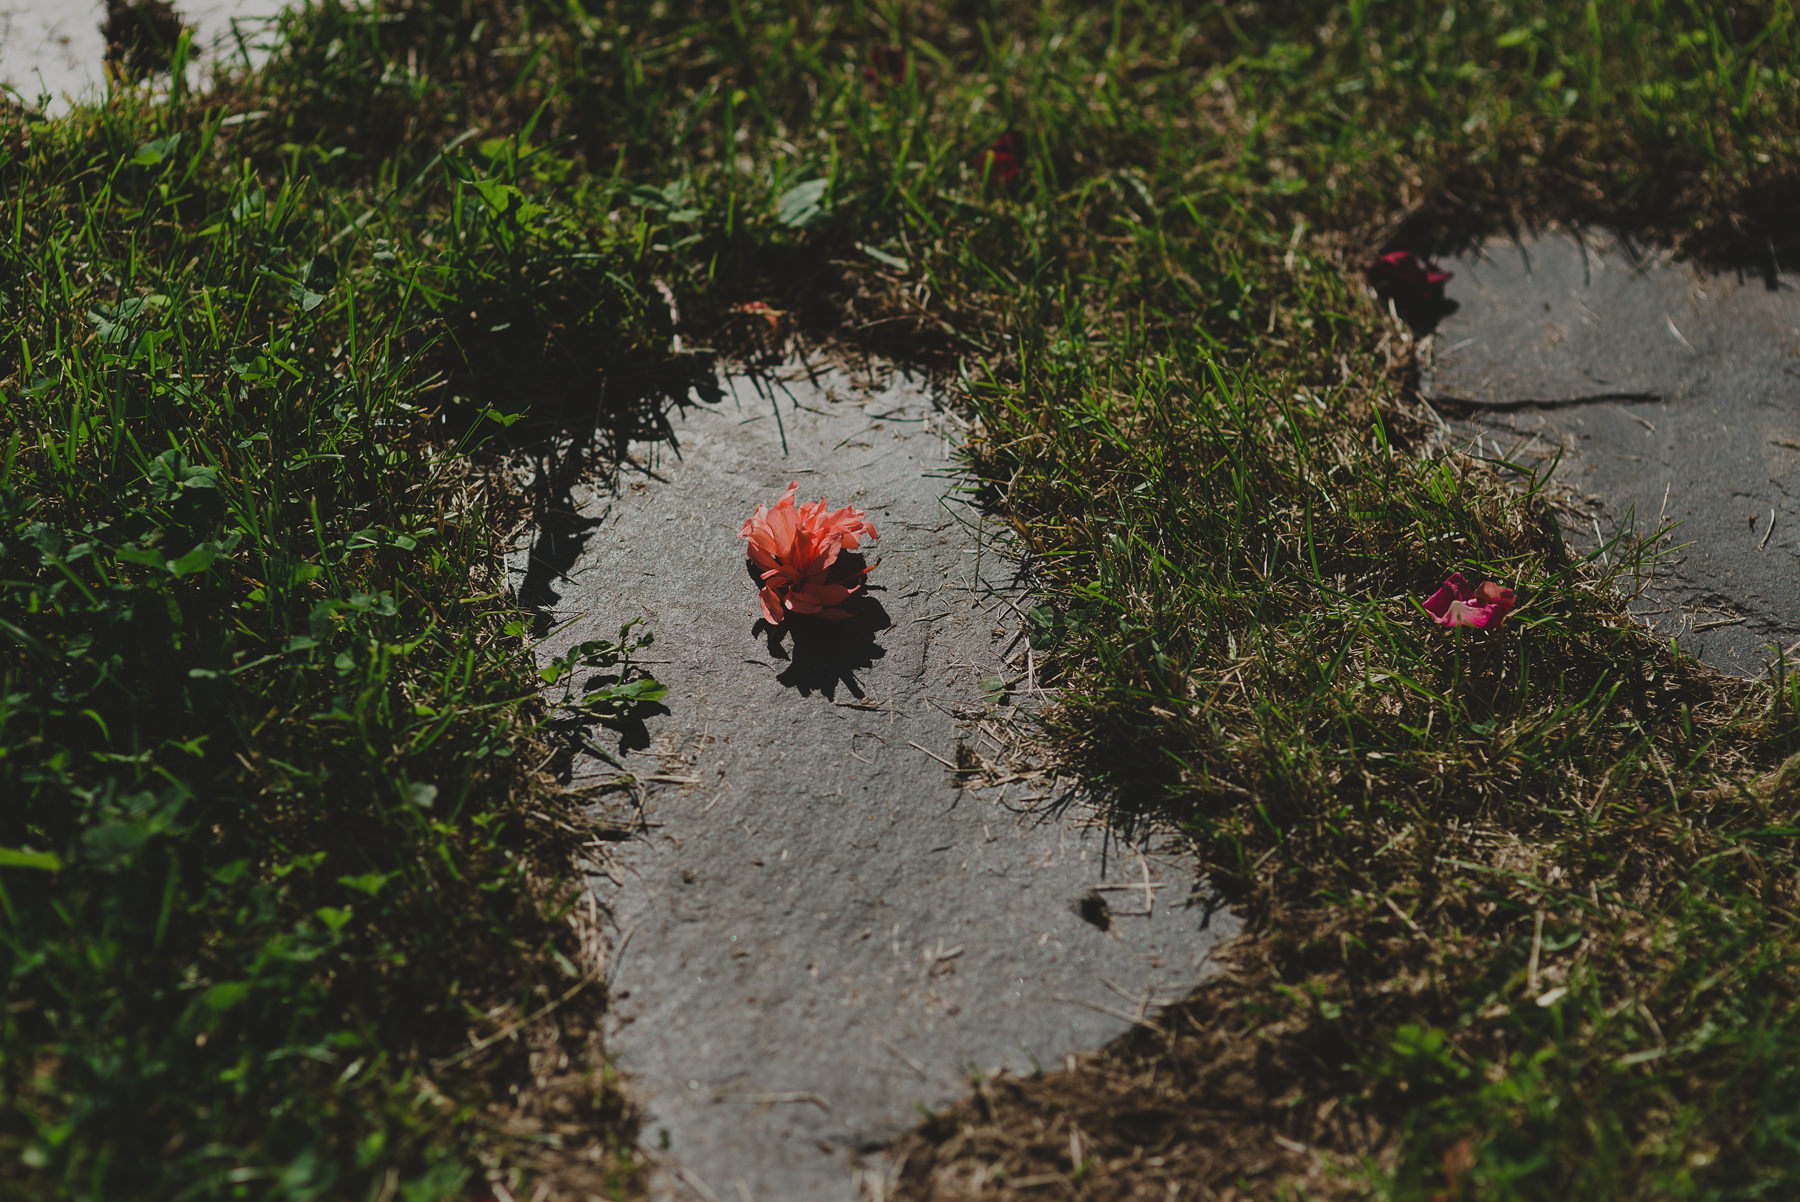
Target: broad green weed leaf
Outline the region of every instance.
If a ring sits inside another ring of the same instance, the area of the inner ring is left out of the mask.
[[[248,981],[220,981],[203,992],[198,1000],[201,1007],[216,1016],[233,1008],[247,999],[252,991],[252,986]]]
[[[877,262],[899,271],[910,272],[910,261],[866,244],[858,243],[858,248],[866,255]]]
[[[315,915],[334,933],[341,931],[354,915],[350,907],[320,907],[314,911]]]
[[[114,556],[119,562],[148,566],[164,566],[166,562],[165,558],[158,549],[127,545],[114,549]]]
[[[203,571],[219,558],[219,548],[216,543],[202,542],[177,559],[170,561],[168,565],[170,572],[178,579],[185,578]]]
[[[623,699],[645,703],[660,702],[668,696],[668,687],[653,679],[647,677],[614,687],[614,695]]]
[[[0,847],[0,868],[18,868],[35,869],[53,872],[61,870],[62,865],[61,859],[52,852],[36,852],[13,848]]]
[[[139,146],[131,162],[139,166],[154,166],[163,163],[172,155],[180,141],[181,134],[175,134],[165,137],[146,141]]]
[[[265,194],[260,187],[251,187],[242,193],[233,203],[227,213],[232,221],[242,223],[262,213],[266,204]]]
[[[160,830],[163,824],[152,820],[115,821],[101,823],[84,831],[81,837],[83,856],[86,861],[103,870],[111,870],[123,866]]]
[[[336,266],[331,260],[321,255],[313,258],[302,268],[297,279],[290,285],[290,297],[305,312],[311,313],[320,306],[337,283],[338,273]]]
[[[528,201],[516,187],[493,180],[484,179],[473,181],[473,185],[488,208],[498,216],[507,218],[521,226],[534,224],[546,211],[545,206]]]
[[[227,886],[235,884],[248,871],[250,864],[249,859],[238,859],[210,870],[210,875],[217,881]]]
[[[825,197],[830,187],[830,180],[816,179],[802,182],[784,192],[776,202],[776,219],[779,224],[793,229],[804,229],[814,223],[827,212]]]

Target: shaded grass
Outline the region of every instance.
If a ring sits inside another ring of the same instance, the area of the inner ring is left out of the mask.
[[[566,814],[539,776],[570,729],[527,702],[526,616],[498,598],[495,530],[598,470],[693,377],[654,280],[677,296],[689,347],[729,333],[734,303],[766,301],[812,339],[903,353],[954,374],[981,427],[970,458],[1035,557],[1051,607],[1036,637],[1065,692],[1051,734],[1121,820],[1182,823],[1257,929],[1234,977],[1073,1073],[995,1087],[910,1140],[908,1191],[1003,1194],[1021,1176],[1088,1198],[1162,1185],[1458,1197],[1776,1196],[1795,1174],[1793,858],[1796,684],[1718,680],[1628,625],[1594,564],[1565,552],[1542,500],[1437,445],[1409,390],[1412,346],[1355,279],[1377,249],[1432,250],[1529,220],[1602,221],[1714,260],[1765,269],[1791,253],[1797,114],[1790,7],[1696,3],[804,7],[744,3],[699,19],[673,7],[533,3],[309,8],[272,66],[197,98],[124,97],[53,123],[0,116],[12,238],[5,255],[5,793],[28,801],[0,815],[9,981],[0,1144],[39,1194],[455,1195],[472,1163],[541,1174],[558,1189],[634,1190],[629,1121],[592,1045],[596,992],[561,1002],[550,1038],[453,1056],[566,994],[582,947],[565,932]],[[1459,565],[1513,584],[1524,603],[1495,639],[1437,632],[1412,603]],[[562,1177],[583,1155],[526,1149],[508,1133],[593,1141],[600,1177]],[[1024,151],[1010,183],[981,154],[1012,129]],[[525,495],[497,466],[510,453],[535,466]]]
[[[0,114],[0,176],[7,202],[4,459],[0,461],[0,728],[0,906],[7,972],[0,1148],[11,1184],[30,1196],[461,1196],[483,1177],[530,1172],[566,1191],[617,1196],[636,1189],[629,1110],[598,1048],[598,912],[579,888],[577,805],[549,786],[582,734],[536,698],[524,617],[504,596],[499,537],[521,509],[518,484],[481,445],[530,416],[540,432],[567,429],[563,391],[583,391],[582,419],[560,458],[606,457],[609,436],[655,406],[644,387],[593,400],[604,370],[661,362],[630,249],[519,193],[532,174],[505,136],[488,149],[435,147],[399,176],[309,173],[308,163],[344,159],[341,146],[291,142],[259,166],[246,130],[264,117],[209,101],[131,93],[49,124]],[[333,7],[301,19],[310,35],[339,39],[332,68],[279,59],[259,82],[276,95],[298,70],[325,87],[382,75],[388,60],[356,54],[366,19]],[[582,700],[588,721],[629,713],[632,693],[606,687]],[[592,648],[591,666],[628,678],[628,648]]]

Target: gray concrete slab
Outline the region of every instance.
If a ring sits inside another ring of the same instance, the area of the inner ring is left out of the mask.
[[[49,113],[65,113],[73,100],[95,101],[105,93],[104,42],[100,31],[107,12],[104,0],[0,0],[0,85],[16,90],[31,104],[47,96]],[[193,43],[201,53],[190,82],[199,83],[201,63],[229,61],[245,53],[253,63],[263,59],[276,16],[289,5],[283,0],[187,0],[175,4],[176,11],[196,35]]]
[[[1635,250],[1602,233],[1548,232],[1519,241],[1497,239],[1443,264],[1455,273],[1447,294],[1456,305],[1427,342],[1422,387],[1427,398],[1460,414],[1459,429],[1490,455],[1544,467],[1561,454],[1554,478],[1567,492],[1564,526],[1571,543],[1586,549],[1622,530],[1647,538],[1667,521],[1676,525],[1630,610],[1690,653],[1727,672],[1755,675],[1800,634],[1800,277],[1705,272],[1660,253]]]
[[[1197,890],[1198,869],[1171,846],[1123,847],[1082,811],[1043,812],[1044,780],[980,790],[960,788],[951,767],[979,745],[974,727],[993,718],[980,682],[1024,670],[1013,565],[960,493],[943,416],[921,384],[893,373],[787,369],[780,380],[726,379],[722,402],[692,407],[672,421],[677,445],[641,444],[619,494],[587,493],[577,503],[597,523],[549,605],[562,627],[540,649],[547,655],[641,615],[656,636],[651,670],[670,687],[668,715],[651,720],[649,747],[618,749],[643,789],[641,817],[644,834],[616,845],[610,874],[595,883],[614,921],[612,1050],[649,1105],[645,1144],[663,1166],[659,1189],[668,1196],[787,1202],[849,1199],[886,1172],[878,1147],[967,1090],[971,1073],[1027,1073],[1103,1043],[1206,977],[1214,945],[1239,927]],[[759,607],[736,532],[756,503],[772,503],[789,480],[800,480],[802,501],[822,495],[864,509],[880,533],[868,607],[853,621],[775,640],[753,630]],[[604,781],[616,771],[598,758],[577,765],[577,784]]]

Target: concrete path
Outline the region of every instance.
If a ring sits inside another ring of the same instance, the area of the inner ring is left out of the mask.
[[[1703,273],[1664,255],[1634,253],[1603,234],[1549,233],[1519,242],[1495,241],[1443,265],[1455,273],[1447,294],[1458,306],[1432,335],[1422,389],[1437,402],[1472,407],[1463,426],[1489,455],[1544,465],[1561,453],[1554,478],[1573,493],[1563,526],[1572,543],[1588,548],[1624,529],[1646,538],[1667,521],[1680,523],[1659,545],[1666,549],[1631,606],[1633,613],[1681,648],[1724,671],[1753,676],[1800,639],[1800,287],[1800,277]]]
[[[0,85],[16,90],[31,104],[48,96],[50,113],[66,112],[72,98],[94,100],[104,92],[104,43],[100,30],[106,14],[105,0],[0,0]],[[194,43],[208,61],[223,61],[247,48],[255,61],[275,18],[288,4],[283,0],[188,0],[174,6],[187,25],[196,31]]]
[[[614,920],[612,1050],[649,1105],[645,1145],[661,1162],[663,1193],[725,1202],[843,1200],[880,1189],[880,1145],[967,1091],[975,1075],[1058,1067],[1069,1052],[1097,1047],[1207,975],[1212,947],[1238,925],[1195,893],[1196,867],[1152,848],[1121,847],[1077,808],[1054,816],[1042,810],[1051,783],[1034,774],[1003,788],[961,788],[952,766],[1000,755],[983,680],[1029,674],[1011,565],[961,495],[939,413],[918,381],[831,369],[773,380],[727,379],[723,402],[692,407],[674,422],[677,445],[644,444],[620,494],[577,497],[594,525],[572,570],[549,584],[560,629],[541,649],[548,655],[640,616],[655,633],[651,670],[670,687],[667,715],[649,721],[648,747],[619,753],[644,783],[640,810],[621,792],[609,818],[639,824],[643,834],[613,846],[611,875],[595,883]],[[881,533],[866,608],[822,637],[758,633],[756,593],[736,530],[757,502],[772,503],[791,479],[802,497],[862,507]],[[577,767],[577,786],[617,776],[596,758]],[[567,562],[567,552],[538,539],[539,563]]]

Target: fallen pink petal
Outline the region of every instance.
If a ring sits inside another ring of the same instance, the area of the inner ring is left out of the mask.
[[[764,320],[772,334],[779,332],[781,321],[786,311],[777,309],[762,301],[754,301],[729,305],[729,313]]]
[[[981,153],[976,166],[986,181],[1010,188],[1017,182],[1021,173],[1025,152],[1023,136],[1015,130],[1008,130],[999,136],[992,145]]]
[[[874,47],[870,52],[868,63],[863,68],[863,74],[866,82],[877,85],[896,84],[903,82],[908,72],[909,62],[907,54],[902,48],[891,44]]]
[[[1365,269],[1365,276],[1381,296],[1395,300],[1398,304],[1415,306],[1442,305],[1446,302],[1445,285],[1454,275],[1439,269],[1411,251],[1396,251],[1381,256]]]
[[[773,506],[758,505],[738,535],[748,543],[747,555],[761,579],[760,600],[763,617],[772,625],[780,625],[791,612],[841,621],[851,615],[841,606],[858,590],[871,566],[839,559],[843,551],[856,552],[864,540],[876,541],[878,534],[863,512],[848,506],[828,512],[826,498],[796,506],[797,482],[792,482]]]
[[[1448,627],[1463,626],[1486,628],[1500,625],[1515,603],[1515,592],[1490,581],[1471,590],[1462,574],[1457,572],[1448,577],[1435,593],[1421,603],[1438,625]]]

